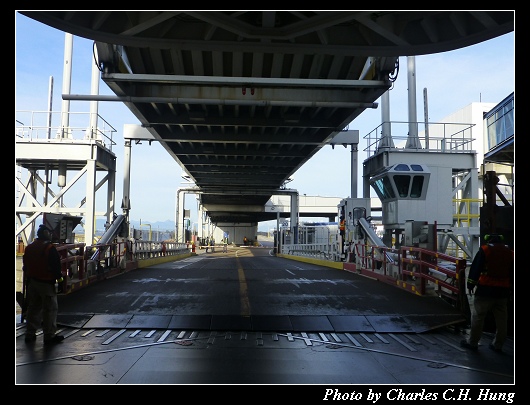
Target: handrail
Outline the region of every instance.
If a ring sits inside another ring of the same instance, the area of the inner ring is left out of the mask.
[[[97,113],[87,112],[40,111],[22,110],[16,110],[16,115],[15,138],[31,141],[56,140],[66,140],[89,141],[94,140],[104,146],[111,151],[116,144],[113,137],[117,130],[109,123]],[[62,128],[63,116],[67,113],[69,124],[67,128]],[[96,127],[91,130],[90,125],[94,114],[96,118]]]
[[[169,241],[144,241],[138,240],[107,243],[88,246],[84,243],[60,244],[55,245],[61,259],[61,271],[64,279],[59,285],[60,293],[67,294],[92,283],[139,267],[143,261],[164,257],[165,261],[184,255],[193,255],[193,245],[189,243],[180,243]]]
[[[466,289],[461,286],[467,263],[466,259],[460,258],[418,247],[409,247],[403,246],[398,249],[379,247],[359,243],[354,246],[358,265],[356,270],[360,273],[394,285],[419,295],[426,295],[433,292],[439,296],[450,300],[455,306],[459,307]],[[385,254],[378,254],[375,250],[382,250]],[[394,258],[389,261],[389,257]]]
[[[431,152],[444,152],[457,153],[470,152],[472,149],[472,141],[471,132],[472,128],[475,124],[439,122],[428,122],[429,133],[428,138],[424,132],[420,132],[418,138],[422,148]],[[409,126],[414,125],[419,126],[420,124],[425,125],[425,122],[388,121],[382,123],[365,136],[367,146],[364,150],[369,157],[378,153],[380,149],[408,150],[405,146],[408,138]],[[393,142],[396,146],[390,147],[380,146],[383,132],[382,127],[389,124]]]
[[[63,277],[63,281],[59,285],[59,291],[66,291],[68,287],[68,279],[73,278],[74,274],[78,274],[80,277],[84,277],[86,268],[85,249],[85,243],[76,243],[72,244],[55,245],[61,259],[61,270]]]
[[[340,261],[340,252],[338,251],[336,243],[330,243],[298,244],[282,244],[281,249],[281,254],[300,256],[310,257],[315,258],[323,258],[327,260],[336,261]]]
[[[459,258],[421,248],[413,247],[401,247],[402,256],[401,263],[402,274],[411,277],[419,277],[420,281],[420,294],[424,295],[426,292],[427,281],[432,281],[437,291],[438,295],[443,296],[456,301],[460,299],[461,290],[459,282],[460,277],[463,276],[467,263],[466,259]]]

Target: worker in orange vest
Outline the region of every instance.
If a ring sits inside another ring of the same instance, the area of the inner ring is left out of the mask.
[[[496,329],[494,338],[489,348],[500,353],[507,337],[507,304],[512,291],[512,283],[514,271],[514,251],[504,244],[502,235],[485,235],[486,244],[482,245],[472,261],[467,281],[467,288],[471,296],[476,288],[473,300],[473,306],[469,339],[461,341],[461,346],[474,351],[478,350],[478,344],[481,337],[487,314],[491,311],[494,317]]]
[[[36,331],[42,327],[44,345],[61,343],[65,336],[57,334],[57,320],[58,308],[57,293],[55,283],[63,281],[60,256],[55,246],[51,241],[51,231],[42,224],[37,231],[37,238],[26,247],[23,259],[23,270],[25,279],[27,308],[26,317],[27,322],[25,336],[25,343],[34,343],[36,339]]]
[[[343,253],[344,247],[345,229],[345,219],[343,215],[341,215],[340,218],[339,227],[339,231],[341,238],[340,245],[341,243],[341,253]]]

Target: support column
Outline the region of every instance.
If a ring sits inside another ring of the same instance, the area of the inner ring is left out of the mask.
[[[203,230],[204,225],[203,218],[203,214],[202,205],[200,204],[198,204],[197,215],[198,216],[197,221],[197,230],[198,234],[197,237],[201,239],[204,237],[204,228]]]
[[[131,141],[127,138],[124,145],[124,160],[123,195],[121,208],[126,218],[127,223],[129,224],[129,212],[131,208],[130,199],[130,182],[131,160],[132,150],[131,145]]]
[[[116,177],[116,170],[109,170],[107,173],[107,198],[106,215],[106,219],[110,224],[114,218],[116,199],[115,185]]]
[[[85,242],[87,246],[94,245],[95,227],[95,205],[96,183],[96,161],[93,159],[87,161],[86,166],[87,170],[86,171],[87,178],[86,187],[86,200],[85,205],[86,209],[85,214]]]
[[[290,202],[291,209],[290,216],[290,223],[291,233],[293,236],[293,243],[298,243],[298,226],[299,204],[299,195],[297,191],[291,193]]]
[[[72,67],[73,43],[73,35],[65,32],[64,68],[63,73],[62,94],[70,94],[71,86]],[[60,138],[68,138],[69,132],[69,113],[70,101],[63,99],[62,103],[61,114],[61,131]]]
[[[176,195],[175,212],[175,238],[176,242],[180,242],[182,238],[179,231],[181,229],[179,220],[180,220],[181,215],[179,214],[184,211],[181,208],[180,196],[181,190],[177,189]]]
[[[416,98],[416,81],[415,60],[415,56],[407,56],[408,78],[408,112],[409,132],[405,148],[414,149],[421,149],[421,144],[419,140],[418,133],[417,113]]]

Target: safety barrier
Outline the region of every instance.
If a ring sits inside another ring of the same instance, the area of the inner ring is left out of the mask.
[[[282,245],[281,250],[281,254],[291,255],[321,259],[333,261],[340,261],[340,252],[337,251],[336,244],[324,243],[316,243],[314,244],[288,244]]]
[[[459,258],[418,247],[402,247],[398,249],[360,244],[355,244],[356,263],[345,263],[344,268],[394,285],[419,295],[435,294],[449,301],[456,307],[461,307],[465,291],[463,284],[467,264],[466,259]]]
[[[63,276],[63,280],[58,287],[60,293],[67,294],[100,280],[106,279],[125,272],[144,266],[144,262],[149,266],[161,262],[174,260],[185,255],[192,255],[193,244],[162,241],[125,241],[121,242],[88,246],[84,243],[64,244],[55,245],[61,258],[61,269]]]
[[[194,248],[192,243],[182,243],[163,241],[135,241],[132,245],[132,249],[133,257],[137,260],[148,259],[156,257],[177,255],[189,252]]]
[[[61,270],[63,277],[63,281],[58,288],[62,291],[66,291],[68,289],[67,280],[75,278],[85,278],[86,267],[85,248],[85,243],[76,243],[74,244],[56,245],[57,250],[61,258]]]
[[[434,286],[436,293],[440,296],[451,300],[455,302],[459,302],[461,298],[461,293],[465,293],[465,289],[462,284],[465,278],[465,271],[467,264],[466,259],[459,258],[417,247],[401,247],[401,268],[403,277],[415,278],[419,279],[419,294],[425,295],[428,283]]]

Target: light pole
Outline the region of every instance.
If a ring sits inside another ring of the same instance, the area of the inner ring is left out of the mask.
[[[141,224],[140,222],[140,227],[144,226],[148,226],[149,227],[149,231],[148,238],[150,242],[152,239],[152,229],[151,224]]]

